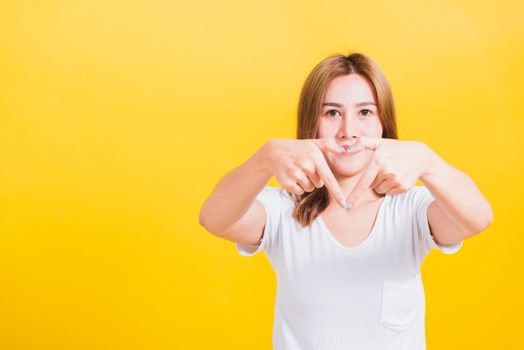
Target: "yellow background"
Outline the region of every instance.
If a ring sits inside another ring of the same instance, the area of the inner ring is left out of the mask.
[[[424,141],[451,164],[471,175],[493,206],[495,219],[489,230],[464,242],[462,250],[452,257],[433,250],[423,265],[426,300],[427,349],[515,349],[521,344],[523,301],[522,225],[524,152],[523,91],[524,33],[522,1],[273,1],[85,1],[3,1],[0,10],[0,349],[270,349],[276,279],[264,254],[249,258],[239,256],[232,243],[207,233],[197,222],[200,206],[222,176],[245,161],[269,138],[294,137],[298,93],[308,73],[322,58],[334,53],[364,52],[377,61],[389,78],[397,104],[400,138]]]

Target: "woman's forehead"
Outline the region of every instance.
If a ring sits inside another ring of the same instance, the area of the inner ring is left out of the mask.
[[[368,102],[376,103],[371,85],[365,78],[357,74],[351,74],[334,78],[328,85],[325,95],[323,103],[336,103],[344,105],[354,105],[359,103]]]

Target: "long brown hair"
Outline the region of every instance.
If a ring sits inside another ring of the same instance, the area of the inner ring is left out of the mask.
[[[383,127],[382,138],[398,139],[394,101],[389,84],[383,72],[376,62],[364,54],[358,53],[353,53],[347,56],[338,54],[327,57],[315,66],[308,76],[302,88],[298,105],[297,139],[311,139],[317,137],[318,123],[325,93],[331,80],[339,76],[355,73],[367,79],[373,88],[374,97],[377,103],[378,115]],[[326,209],[329,203],[328,190],[324,187],[314,189],[311,193],[306,192],[301,195],[290,193],[295,202],[293,217],[303,226],[307,226],[321,213]]]

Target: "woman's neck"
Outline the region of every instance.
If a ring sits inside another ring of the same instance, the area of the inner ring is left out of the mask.
[[[364,172],[360,173],[349,177],[340,177],[335,175],[341,189],[345,197],[347,199],[356,187],[360,179]],[[384,196],[377,193],[372,189],[367,186],[364,191],[353,205],[354,206],[381,198]],[[334,199],[330,198],[330,206],[333,205],[339,206]]]

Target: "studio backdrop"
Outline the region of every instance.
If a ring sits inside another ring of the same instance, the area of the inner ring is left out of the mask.
[[[459,253],[448,256],[434,249],[421,266],[426,296],[426,329],[428,349],[516,349],[521,342],[524,287],[522,282],[524,137],[523,98],[524,26],[522,1],[252,1],[80,1],[11,1],[0,4],[0,348],[8,350],[133,349],[271,349],[276,277],[264,254],[249,258],[239,255],[232,242],[214,236],[198,224],[200,207],[222,176],[245,161],[270,138],[295,138],[298,96],[305,79],[315,64],[331,54],[361,52],[375,59],[389,79],[396,105],[400,139],[425,142],[447,162],[471,175],[493,207],[494,221],[486,232],[465,241]],[[274,177],[268,185],[279,186]]]

